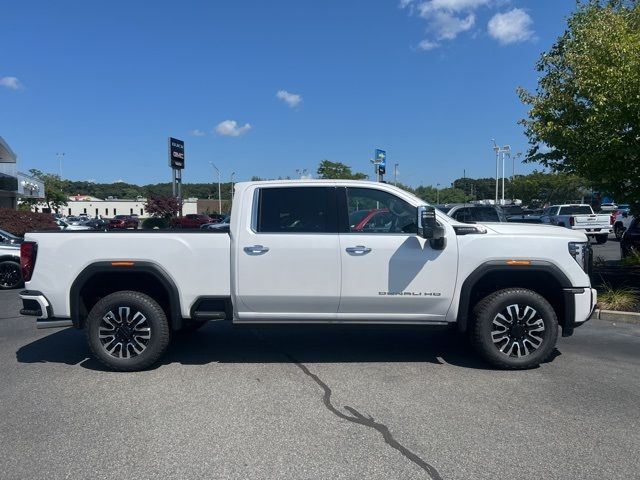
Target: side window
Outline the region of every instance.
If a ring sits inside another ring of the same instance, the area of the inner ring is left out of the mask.
[[[471,221],[472,221],[472,219],[469,211],[470,209],[466,207],[459,209],[452,214],[452,217],[456,220],[462,223],[467,223]]]
[[[337,233],[336,195],[334,187],[285,187],[281,188],[262,188],[259,192],[256,230],[261,233]]]
[[[349,231],[355,233],[417,233],[417,209],[401,199],[392,194],[379,190],[364,188],[347,188],[347,200]]]

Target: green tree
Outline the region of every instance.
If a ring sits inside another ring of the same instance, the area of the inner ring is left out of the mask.
[[[640,5],[635,1],[614,0],[604,1],[592,0],[581,4],[568,20],[567,30],[539,60],[536,67],[541,74],[536,92],[532,94],[522,89],[517,90],[521,99],[529,108],[528,119],[522,120],[531,147],[526,160],[541,163],[559,172],[574,173],[583,177],[596,189],[613,195],[618,202],[625,201],[632,204],[636,212],[640,209]]]
[[[29,171],[30,175],[44,182],[45,192],[44,202],[51,211],[56,210],[63,206],[67,206],[68,196],[64,191],[63,181],[59,175],[53,174],[48,174],[36,169],[30,169]],[[41,199],[26,198],[23,202],[32,206],[38,203],[40,203]]]
[[[541,207],[547,204],[570,202],[580,202],[587,191],[587,182],[583,179],[574,174],[547,173],[536,171],[528,175],[520,175],[516,176],[507,189],[510,198],[522,199],[524,205],[532,207]]]
[[[317,174],[320,179],[341,179],[364,180],[369,177],[363,173],[352,173],[351,167],[348,166],[340,162],[334,162],[327,160],[323,160],[320,164],[317,170]]]

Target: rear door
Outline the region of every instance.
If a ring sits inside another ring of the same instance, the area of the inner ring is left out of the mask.
[[[335,318],[340,298],[340,259],[335,186],[265,186],[256,189],[253,195],[252,216],[251,223],[239,229],[236,254],[236,313],[239,320],[264,320],[275,321],[302,320],[323,320]]]
[[[342,291],[338,317],[343,320],[364,321],[402,321],[409,322],[425,320],[443,321],[451,304],[455,288],[457,271],[457,242],[452,228],[447,225],[447,244],[444,250],[433,250],[426,240],[417,235],[417,208],[391,193],[373,188],[340,188],[338,194],[343,230],[340,236],[340,253],[342,264]],[[354,213],[363,208],[380,212],[370,219],[375,227],[357,229],[347,221]]]

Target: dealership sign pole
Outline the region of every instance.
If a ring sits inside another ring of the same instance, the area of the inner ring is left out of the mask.
[[[182,173],[181,173],[185,166],[185,154],[184,141],[169,137],[169,164],[172,169],[173,179],[172,186],[173,196],[177,198],[180,214],[182,217]]]

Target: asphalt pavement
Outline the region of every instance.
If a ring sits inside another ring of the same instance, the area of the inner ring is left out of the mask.
[[[574,337],[560,339],[553,358],[537,369],[513,372],[493,370],[474,356],[464,339],[448,331],[433,332],[417,328],[291,327],[244,329],[213,323],[192,335],[175,338],[163,363],[153,370],[136,373],[117,373],[105,371],[90,355],[82,333],[73,329],[36,330],[33,319],[18,316],[19,303],[16,291],[0,292],[0,476],[4,479],[154,479],[439,479],[636,479],[640,470],[640,326],[592,321],[576,330]]]

